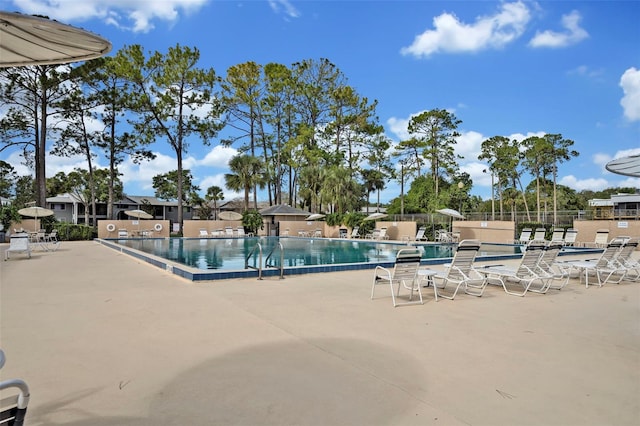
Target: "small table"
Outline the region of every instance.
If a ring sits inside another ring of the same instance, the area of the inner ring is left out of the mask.
[[[429,269],[418,269],[417,275],[418,277],[416,281],[418,286],[427,287],[432,286],[434,290],[435,299],[437,302],[437,293],[436,284],[433,277],[437,274],[437,271]],[[422,283],[426,280],[426,284]]]

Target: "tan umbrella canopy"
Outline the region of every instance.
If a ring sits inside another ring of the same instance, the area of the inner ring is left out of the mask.
[[[5,67],[35,65],[60,64],[88,60],[100,57],[108,53],[112,47],[111,43],[99,36],[85,30],[48,19],[24,14],[0,11],[0,67]]]
[[[150,214],[145,211],[138,209],[135,210],[125,211],[125,214],[131,217],[134,217],[140,219],[152,219],[153,215]]]
[[[37,229],[37,220],[38,218],[50,216],[54,214],[52,210],[37,206],[29,206],[31,207],[26,207],[19,210],[18,209],[18,213],[23,216],[34,217],[36,220],[35,226]]]
[[[307,219],[304,220],[311,221],[318,220],[323,218],[326,216],[323,214],[315,213],[317,214],[312,214],[305,218]]]
[[[607,163],[605,167],[609,172],[626,176],[635,177],[640,177],[640,155],[630,155],[632,156],[623,157],[615,159]]]
[[[226,220],[238,220],[242,219],[242,214],[238,213],[234,211],[223,211],[218,215],[219,219]]]
[[[443,209],[436,210],[436,212],[457,219],[466,219],[464,218],[466,217],[456,210],[447,208]]]
[[[385,213],[381,213],[377,212],[379,213],[373,213],[364,218],[363,220],[376,220],[384,218],[388,216],[389,215]]]

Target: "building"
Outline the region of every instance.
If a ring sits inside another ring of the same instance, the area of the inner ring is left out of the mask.
[[[636,193],[637,194],[619,194],[611,195],[611,199],[595,199],[589,200],[589,205],[592,210],[592,219],[607,219],[618,220],[622,219],[629,220],[640,220],[640,194]]]
[[[121,199],[114,203],[114,220],[125,220],[129,219],[125,212],[131,210],[140,209],[152,212],[155,219],[168,220],[172,222],[176,222],[178,218],[178,205],[177,201],[166,201],[150,196],[130,196],[126,195]],[[47,197],[47,208],[53,210],[55,218],[59,221],[77,224],[92,224],[92,217],[89,211],[85,206],[80,197],[74,194],[67,193],[52,197]],[[96,202],[96,220],[103,220],[107,219],[107,204],[102,202]],[[183,219],[188,220],[192,218],[193,211],[191,206],[183,206]]]

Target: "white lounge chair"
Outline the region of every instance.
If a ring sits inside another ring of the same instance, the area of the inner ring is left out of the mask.
[[[202,238],[208,238],[209,236],[209,231],[208,233],[207,229],[199,229],[199,237]]]
[[[379,240],[388,240],[389,238],[389,236],[387,234],[387,228],[385,227],[381,227],[378,235],[376,239]]]
[[[562,251],[563,243],[559,241],[551,241],[545,246],[538,262],[537,269],[538,273],[542,276],[547,276],[550,278],[548,282],[548,288],[560,290],[568,283],[570,276],[570,269],[562,263],[557,261],[557,256]],[[559,284],[552,284],[556,281],[559,281]]]
[[[10,426],[23,426],[25,419],[30,398],[30,392],[27,383],[22,379],[7,379],[0,381],[0,393],[4,397],[0,401],[0,424]],[[0,369],[5,364],[5,357],[4,353],[0,348]]]
[[[584,246],[586,247],[590,247],[603,248],[607,246],[609,242],[609,229],[597,229],[593,243],[585,243]]]
[[[417,232],[415,237],[415,241],[420,241],[428,239],[425,237],[426,227],[422,226],[424,227],[420,227]]]
[[[29,235],[26,233],[20,233],[11,235],[10,244],[9,248],[6,249],[5,254],[5,261],[9,259],[11,253],[22,253],[26,254],[28,258],[31,258],[31,247],[29,239]]]
[[[226,227],[225,228],[225,236],[228,237],[234,237],[233,228],[229,226],[228,226]]]
[[[528,244],[531,238],[532,233],[532,229],[530,228],[523,228],[519,237],[519,238],[514,241],[515,244]]]
[[[434,289],[435,298],[437,301],[438,296],[451,300],[453,300],[461,287],[464,286],[464,292],[478,297],[482,296],[487,282],[485,277],[475,271],[473,267],[474,262],[481,245],[480,240],[471,239],[467,240],[462,240],[458,245],[451,263],[446,268],[444,273],[437,273],[432,278]],[[455,285],[455,289],[449,294],[442,292],[449,283]]]
[[[58,239],[57,232],[56,228],[49,233],[45,235],[45,241],[49,249],[53,251],[57,250],[60,244],[60,242]]]
[[[546,229],[544,228],[536,228],[535,232],[534,233],[533,240],[543,241],[546,240]]]
[[[574,228],[570,228],[566,230],[564,238],[564,245],[567,246],[574,246],[576,242],[578,233],[578,230]]]
[[[390,288],[393,305],[395,307],[402,305],[419,304],[423,304],[423,300],[417,274],[419,269],[422,252],[418,249],[402,249],[397,252],[395,263],[393,270],[379,266],[375,267],[371,295],[373,301],[376,285],[382,284],[388,284]],[[400,295],[400,291],[403,288],[409,290],[408,302],[398,302],[397,299]],[[418,300],[413,300],[413,293],[418,292]],[[394,285],[398,286],[394,292]]]
[[[564,240],[565,231],[564,228],[554,228],[552,234],[551,241],[558,241],[563,242]]]
[[[350,236],[350,238],[354,239],[356,238],[360,238],[359,230],[359,226],[355,226],[352,230],[352,232]]]
[[[548,289],[551,276],[541,273],[539,266],[539,262],[546,244],[543,240],[532,240],[527,246],[523,255],[517,268],[513,269],[502,266],[504,265],[486,266],[475,269],[480,273],[486,276],[488,282],[495,281],[501,284],[505,292],[510,295],[523,296],[529,291],[540,293],[545,293]],[[507,286],[507,283],[515,283],[521,285],[522,291],[514,291]],[[540,286],[533,288],[531,287],[534,282],[538,282]]]
[[[621,267],[625,269],[624,281],[636,281],[640,280],[640,262],[632,256],[637,249],[640,242],[640,238],[634,237],[625,241],[615,260]]]
[[[380,229],[375,228],[377,229],[372,230],[372,232],[366,235],[366,238],[369,239],[377,240],[379,237],[380,233]]]
[[[238,238],[239,237],[244,237],[245,235],[244,227],[240,226],[236,230]]]
[[[592,260],[569,261],[564,264],[571,269],[572,272],[577,271],[580,278],[584,275],[585,279],[585,285],[588,289],[589,283],[589,275],[594,274],[597,279],[597,283],[599,287],[606,283],[618,283],[623,279],[626,272],[624,268],[619,264],[616,258],[625,242],[624,238],[615,238],[611,240],[598,259]]]

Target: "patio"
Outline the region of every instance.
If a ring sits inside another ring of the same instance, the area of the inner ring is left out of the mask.
[[[25,379],[31,390],[27,425],[259,425],[263,424],[336,425],[384,424],[391,425],[603,425],[636,425],[640,419],[640,283],[627,283],[587,289],[573,279],[564,290],[518,297],[508,296],[500,287],[489,286],[481,298],[461,294],[453,301],[435,301],[430,288],[424,288],[425,304],[394,308],[381,287],[376,299],[369,300],[372,270],[292,276],[284,278],[228,280],[195,284],[94,242],[64,242],[56,252],[34,252],[31,259],[18,257],[0,264],[2,348],[8,358],[1,377]]]

